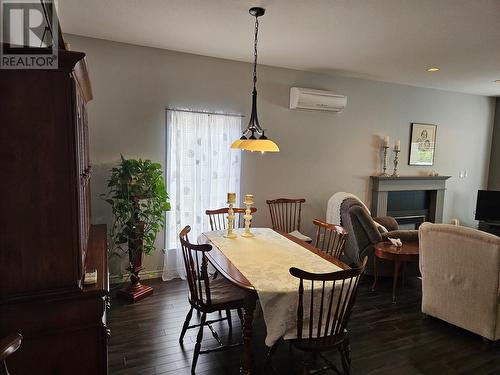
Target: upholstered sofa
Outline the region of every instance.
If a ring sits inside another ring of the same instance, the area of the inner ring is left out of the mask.
[[[375,244],[388,238],[399,238],[403,241],[418,241],[418,230],[399,230],[398,225],[395,219],[391,217],[380,217],[372,218],[361,202],[353,198],[348,198],[343,201],[340,208],[341,225],[347,230],[348,234],[344,250],[344,254],[343,261],[350,265],[359,266],[362,264],[362,260],[365,256],[369,256],[367,273],[372,274],[373,264],[373,253]],[[378,274],[384,276],[392,276],[393,270],[393,265],[385,261],[381,261],[378,267]],[[388,232],[382,234],[374,222],[377,222],[386,228]]]
[[[500,237],[470,228],[444,224],[423,223],[419,229],[420,247],[420,267],[422,278],[422,312],[440,319],[475,333],[489,340],[494,341],[500,339],[500,310],[499,306],[500,286]]]

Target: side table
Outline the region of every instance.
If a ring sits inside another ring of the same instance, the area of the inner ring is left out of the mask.
[[[374,282],[372,286],[372,291],[374,291],[376,286],[378,276],[377,269],[377,258],[394,261],[393,290],[393,298],[392,302],[396,304],[396,288],[401,262],[418,262],[419,256],[419,245],[418,241],[404,242],[400,248],[387,241],[376,243],[374,249]]]

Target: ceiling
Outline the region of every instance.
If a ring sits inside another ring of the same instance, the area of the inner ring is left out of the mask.
[[[493,81],[500,80],[500,0],[257,0],[252,2],[241,0],[63,0],[58,3],[62,29],[67,33],[241,61],[252,61],[254,21],[248,13],[250,6],[266,7],[266,15],[261,18],[259,38],[259,63],[269,65],[330,74],[337,74],[411,85],[491,96],[500,96],[500,84]],[[433,66],[440,67],[440,72],[428,73],[426,69]]]

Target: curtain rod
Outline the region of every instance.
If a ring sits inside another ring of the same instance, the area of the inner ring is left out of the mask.
[[[210,115],[214,115],[229,116],[240,117],[244,118],[246,116],[239,114],[225,113],[221,113],[205,111],[190,110],[186,109],[182,109],[176,108],[167,107],[165,108],[166,110],[182,112],[195,113],[206,114]]]

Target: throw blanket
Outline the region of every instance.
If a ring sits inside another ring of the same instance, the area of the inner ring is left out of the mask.
[[[343,201],[349,198],[353,198],[360,202],[361,205],[365,208],[369,215],[371,215],[371,213],[367,206],[356,196],[353,194],[345,192],[337,192],[328,200],[326,218],[327,222],[333,224],[341,225],[341,219],[340,208]],[[387,232],[386,228],[376,222],[375,221],[375,225],[380,228],[382,232]]]

